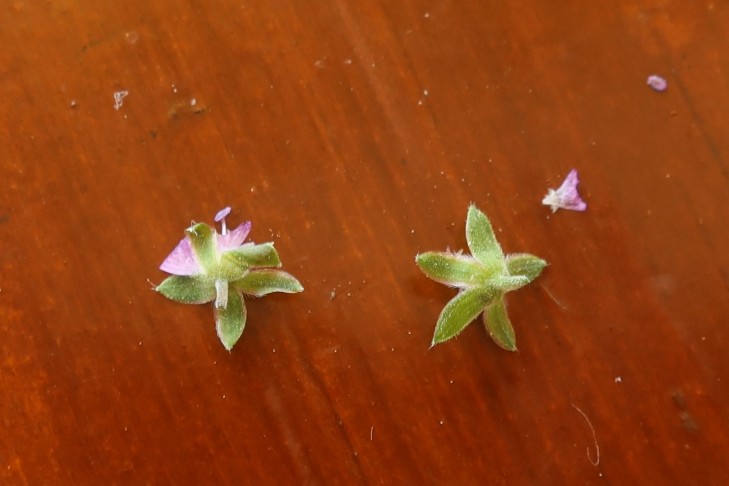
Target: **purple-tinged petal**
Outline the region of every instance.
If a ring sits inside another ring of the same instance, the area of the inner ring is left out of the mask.
[[[251,229],[251,222],[248,221],[241,224],[237,227],[224,235],[217,234],[217,246],[219,251],[229,250],[239,246],[244,242]]]
[[[195,256],[189,241],[187,237],[182,239],[172,252],[167,257],[160,266],[160,269],[171,274],[181,276],[191,276],[200,274],[202,270]]]
[[[216,214],[214,220],[215,222],[219,222],[229,215],[231,211],[231,206],[230,208],[229,206],[222,209],[217,213]]]
[[[557,192],[562,193],[566,193],[569,191],[576,191],[576,187],[579,183],[578,174],[576,169],[572,169],[568,174],[562,184],[557,190]]]
[[[579,195],[576,194],[575,197],[562,201],[561,208],[566,209],[578,211],[585,211],[587,207],[586,203],[581,199]]]
[[[666,79],[660,76],[656,75],[650,75],[647,79],[646,83],[654,90],[658,92],[662,92],[666,90],[668,86]]]
[[[561,185],[557,190],[549,189],[547,195],[543,198],[542,203],[551,207],[553,213],[558,209],[566,209],[580,211],[585,211],[587,206],[578,193],[577,188],[579,181],[576,169],[572,169]]]

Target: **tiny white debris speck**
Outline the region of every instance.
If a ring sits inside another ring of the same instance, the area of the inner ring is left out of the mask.
[[[444,420],[440,420],[439,423],[441,425],[445,424],[444,423]]]
[[[196,98],[192,98],[190,101],[190,106],[194,106],[198,103],[197,102]]]
[[[616,382],[614,383],[622,383],[622,377],[618,376],[619,377],[616,377],[614,381]]]
[[[129,31],[124,34],[124,37],[126,41],[130,44],[134,44],[138,41],[140,36],[138,32],[136,31]]]
[[[123,99],[129,94],[127,90],[122,90],[113,93],[114,103],[115,101],[114,108],[115,110],[119,110],[123,105]]]
[[[429,92],[426,88],[424,91],[423,89],[423,94],[424,96],[428,96],[429,94]]]

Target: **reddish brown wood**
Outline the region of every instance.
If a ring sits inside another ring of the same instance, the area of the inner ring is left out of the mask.
[[[729,101],[729,7],[719,2],[482,2],[473,0],[333,2],[156,2],[12,2],[0,13],[0,176],[5,188],[0,195],[0,387],[0,478],[3,484],[362,483],[411,484],[723,484],[729,475],[727,330],[729,273],[729,138],[725,130]],[[249,325],[230,355],[217,341],[210,307],[172,304],[149,288],[165,277],[157,268],[192,219],[209,221],[224,204],[235,207],[232,220],[252,219],[254,241],[275,241],[285,265],[307,288],[302,295],[275,295],[249,302]],[[428,349],[438,312],[455,292],[424,278],[412,261],[417,251],[464,248],[464,218],[470,201],[489,213],[506,252],[532,251],[551,263],[538,282],[509,296],[520,351],[512,355],[497,348],[478,324],[454,341]],[[551,214],[539,201],[573,166],[579,169],[588,212]],[[656,94],[644,82],[653,72],[667,77],[669,89]],[[121,110],[114,110],[113,92],[129,90]]]

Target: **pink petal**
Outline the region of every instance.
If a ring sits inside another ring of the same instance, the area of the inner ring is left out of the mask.
[[[185,236],[167,257],[160,266],[160,269],[170,274],[182,276],[190,276],[199,274],[202,270],[198,263],[189,241]]]
[[[231,231],[224,235],[217,234],[217,244],[218,250],[223,251],[235,248],[241,245],[245,240],[251,229],[251,222],[248,221],[241,224]]]
[[[571,210],[580,211],[585,211],[587,207],[586,203],[585,203],[577,193],[575,196],[568,200],[564,200],[561,205],[562,208]]]
[[[219,222],[229,215],[231,211],[231,206],[230,208],[229,206],[222,209],[217,213],[216,214],[214,220],[215,222]]]
[[[542,201],[542,204],[549,205],[554,213],[559,208],[579,211],[585,211],[587,206],[580,196],[577,190],[577,186],[579,183],[578,175],[576,169],[572,169],[569,173],[560,187],[556,190],[549,189],[547,194]]]
[[[658,92],[662,92],[667,89],[668,85],[667,81],[663,77],[656,75],[650,75],[647,79],[646,83],[654,90]]]
[[[572,169],[567,176],[562,184],[557,191],[560,201],[560,208],[582,211],[586,210],[586,204],[579,195],[577,190],[577,186],[579,183],[578,175],[576,169]]]
[[[562,184],[557,190],[560,194],[561,193],[571,190],[576,190],[576,187],[579,183],[578,175],[576,169],[572,169],[568,174]]]

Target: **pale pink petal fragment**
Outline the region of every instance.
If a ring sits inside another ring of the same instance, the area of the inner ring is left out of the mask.
[[[582,200],[577,190],[577,186],[579,182],[576,169],[572,169],[560,187],[556,190],[548,189],[548,194],[542,199],[542,204],[550,206],[553,213],[560,209],[566,209],[578,211],[585,211],[587,207],[586,203]]]
[[[226,207],[222,209],[217,213],[216,214],[214,220],[215,222],[219,222],[229,215],[231,211],[231,207]]]
[[[237,227],[224,235],[217,234],[217,244],[218,250],[223,251],[232,249],[241,245],[245,240],[251,229],[251,222],[248,221],[241,224]]]
[[[658,92],[662,92],[666,90],[668,86],[666,79],[658,75],[650,75],[647,79],[646,83],[654,90]]]
[[[171,253],[167,257],[160,266],[160,269],[170,274],[182,276],[190,276],[200,274],[202,270],[195,256],[189,241],[187,238],[183,238]]]

